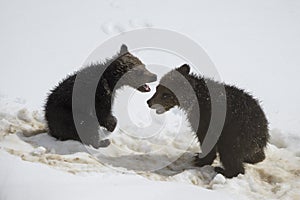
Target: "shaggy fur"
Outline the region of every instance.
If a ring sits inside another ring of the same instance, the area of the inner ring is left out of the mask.
[[[244,173],[244,162],[253,164],[261,161],[265,159],[264,149],[269,138],[268,129],[268,122],[262,109],[259,104],[259,102],[246,92],[233,86],[222,84],[225,87],[227,103],[227,108],[225,122],[222,132],[214,148],[203,158],[195,157],[195,162],[198,166],[211,165],[216,157],[218,151],[223,167],[216,167],[215,171],[221,173],[229,178],[237,176],[240,173]],[[191,110],[195,109],[196,104],[199,106],[201,115],[200,120],[196,119],[198,123],[190,123],[196,134],[201,145],[208,129],[211,117],[211,102],[207,82],[214,86],[220,86],[221,83],[192,74],[189,74],[190,69],[188,65],[184,65],[168,73],[160,80],[160,84],[156,87],[156,93],[147,102],[150,107],[156,109],[157,114],[161,114],[175,106],[179,106],[185,111],[190,122],[195,121],[194,117]],[[178,72],[182,75],[192,87],[195,92],[197,100],[193,102],[191,96],[184,88],[185,83],[178,81]],[[181,102],[175,95],[166,85],[171,85],[181,91]]]
[[[137,89],[142,92],[147,92],[151,90],[145,83],[156,81],[157,79],[156,75],[151,73],[146,69],[144,64],[136,57],[129,53],[126,46],[122,45],[120,52],[117,55],[101,64],[93,64],[77,72],[63,80],[55,89],[53,89],[48,97],[45,107],[45,117],[48,123],[49,134],[54,137],[60,140],[69,140],[67,139],[77,140],[96,148],[109,146],[109,140],[104,140],[102,142],[98,132],[99,125],[105,127],[110,133],[114,130],[118,121],[112,114],[111,108],[115,91],[123,86],[127,85]],[[81,121],[76,130],[74,122],[73,115],[74,101],[76,104],[76,113]],[[75,79],[80,88],[81,93],[75,96],[76,99],[72,101],[73,88],[75,83]],[[89,100],[84,97],[95,87],[93,95],[95,101],[93,105]],[[96,113],[91,112],[95,110]],[[103,73],[100,78],[101,73]]]

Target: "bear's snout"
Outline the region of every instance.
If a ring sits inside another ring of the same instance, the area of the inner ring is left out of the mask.
[[[151,108],[152,104],[151,102],[152,98],[148,100],[147,99],[147,103],[150,108]]]
[[[157,75],[150,72],[146,72],[145,74],[148,78],[149,76],[149,82],[153,82],[157,81]]]

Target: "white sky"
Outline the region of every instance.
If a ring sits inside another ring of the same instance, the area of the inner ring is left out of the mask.
[[[69,73],[79,68],[91,52],[102,42],[122,30],[131,30],[138,27],[149,26],[174,30],[186,35],[199,43],[205,50],[215,64],[222,78],[225,82],[234,84],[251,92],[263,101],[263,106],[271,122],[272,128],[279,128],[287,131],[296,132],[300,131],[300,121],[299,117],[300,105],[300,99],[299,90],[300,80],[297,76],[300,72],[300,1],[294,0],[287,0],[219,1],[215,0],[207,1],[161,1],[157,0],[145,1],[61,1],[55,0],[46,2],[29,0],[25,1],[16,1],[0,0],[0,7],[0,94],[12,97],[20,97],[25,99],[30,107],[38,108],[42,106],[47,93],[55,84]],[[146,64],[152,60],[140,57]]]

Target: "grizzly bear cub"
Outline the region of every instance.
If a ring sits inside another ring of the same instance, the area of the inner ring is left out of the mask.
[[[54,137],[60,140],[76,140],[86,144],[91,145],[96,148],[109,146],[110,140],[101,140],[99,133],[99,125],[106,128],[110,133],[114,130],[118,121],[112,114],[112,105],[115,91],[123,86],[128,85],[142,92],[149,92],[150,88],[146,83],[157,81],[157,76],[146,69],[144,64],[139,59],[128,52],[127,46],[122,45],[120,52],[112,58],[102,63],[92,64],[67,77],[55,88],[51,92],[47,99],[45,107],[45,118],[48,124],[49,134]],[[79,120],[79,124],[74,122],[75,118],[75,114]],[[77,89],[73,90],[75,85]],[[92,98],[88,98],[89,94]]]
[[[185,64],[162,77],[159,84],[156,89],[156,92],[147,102],[150,108],[156,109],[156,114],[161,114],[177,105],[185,111],[190,122],[194,120],[192,112],[196,104],[199,108],[200,116],[196,123],[191,123],[191,127],[196,133],[199,142],[202,144],[207,132],[211,118],[211,98],[207,85],[208,81],[212,86],[224,86],[226,94],[226,111],[226,115],[223,128],[219,137],[216,143],[210,152],[203,158],[195,157],[195,164],[198,166],[211,165],[216,157],[216,153],[218,152],[223,167],[215,167],[215,171],[229,178],[237,176],[239,173],[244,174],[245,171],[243,163],[249,163],[253,164],[265,160],[264,148],[266,147],[269,138],[268,127],[268,122],[264,113],[257,100],[244,91],[235,87],[224,84],[193,74],[189,74],[190,70],[189,66]],[[192,101],[192,93],[187,93],[184,87],[185,83],[180,80],[178,76],[182,76],[192,88],[195,94],[196,101]],[[168,85],[182,93],[176,96],[171,90]]]

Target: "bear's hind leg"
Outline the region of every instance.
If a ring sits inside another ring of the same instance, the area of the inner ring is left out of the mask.
[[[51,107],[49,106],[46,111],[46,117],[48,124],[49,131],[49,135],[50,135],[58,139],[63,141],[66,140],[75,140],[80,141],[80,139],[77,133],[74,123],[71,109],[67,109],[62,106],[53,106]]]

